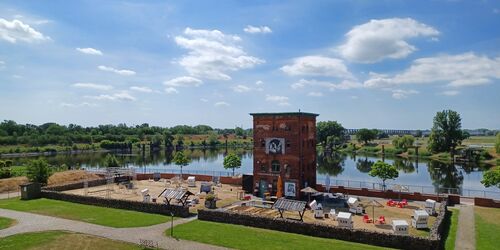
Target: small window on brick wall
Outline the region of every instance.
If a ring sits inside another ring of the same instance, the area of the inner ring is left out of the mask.
[[[271,169],[274,172],[280,172],[280,162],[278,160],[274,160],[273,162],[272,160]]]

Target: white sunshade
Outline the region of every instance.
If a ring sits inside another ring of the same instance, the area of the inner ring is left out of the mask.
[[[350,204],[354,204],[357,203],[358,199],[357,201],[357,198],[351,197],[348,199],[348,203]]]

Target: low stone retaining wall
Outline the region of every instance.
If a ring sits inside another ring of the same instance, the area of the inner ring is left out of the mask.
[[[409,193],[405,192],[400,193],[392,190],[380,191],[382,190],[375,190],[364,188],[348,188],[341,186],[334,186],[330,188],[330,193],[341,193],[358,196],[376,197],[380,198],[391,199],[404,199],[418,201],[424,201],[427,199],[432,199],[438,201],[442,201],[447,199],[447,197],[440,195],[438,200],[437,195],[427,194],[422,194],[418,192]],[[451,205],[460,203],[460,196],[454,195],[450,195],[452,198],[448,200],[449,204]],[[326,192],[325,186],[321,184],[316,185],[316,190],[322,192]]]
[[[223,184],[238,185],[242,186],[242,178],[240,177],[233,177],[221,176],[219,181]],[[183,179],[186,180],[190,176],[195,176],[197,182],[198,181],[212,181],[213,176],[207,175],[185,174],[183,174]],[[153,179],[153,174],[137,174],[137,180],[144,180]],[[176,176],[178,176],[178,174],[161,173],[160,176],[164,179],[170,179]]]
[[[44,190],[53,191],[58,191],[58,192],[76,189],[79,189],[84,188],[84,182],[82,181],[78,181],[80,182],[69,183],[61,185],[47,186],[43,188]],[[88,187],[92,187],[97,186],[104,185],[107,183],[106,179],[98,179],[94,180],[88,181]]]
[[[487,198],[483,198],[475,197],[474,200],[474,204],[477,206],[487,207],[500,208],[500,201],[495,200]]]
[[[316,223],[306,223],[298,221],[278,218],[271,218],[254,215],[244,214],[227,211],[217,210],[198,210],[198,219],[200,220],[242,225],[267,229],[299,234],[325,238],[329,238],[380,246],[401,249],[413,249],[417,250],[428,249],[442,249],[443,245],[441,239],[445,229],[445,225],[444,221],[447,208],[446,202],[443,202],[437,220],[431,228],[430,237],[421,237],[406,235],[397,235],[389,233],[384,233],[359,229],[347,229],[334,226]]]
[[[59,200],[83,204],[104,207],[122,209],[150,213],[165,215],[170,216],[172,211],[174,216],[183,217],[189,217],[189,208],[187,207],[172,205],[169,206],[165,204],[151,203],[146,203],[137,201],[133,201],[113,199],[109,199],[98,197],[77,195],[64,193],[45,189],[41,191],[41,196],[44,198]]]

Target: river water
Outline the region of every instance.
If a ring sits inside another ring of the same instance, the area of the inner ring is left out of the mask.
[[[380,188],[380,180],[368,175],[372,164],[378,160],[383,160],[388,163],[395,165],[399,172],[399,177],[394,180],[387,181],[389,187],[393,184],[405,185],[411,192],[434,193],[455,193],[467,196],[473,196],[488,197],[500,199],[500,190],[495,187],[485,188],[480,182],[486,167],[474,165],[461,165],[445,164],[437,161],[419,160],[409,160],[401,158],[387,158],[383,159],[379,157],[356,155],[344,155],[336,154],[328,156],[318,155],[317,182],[324,183],[329,177],[331,185],[340,185],[352,187]],[[133,168],[139,173],[150,173],[157,172],[180,173],[180,168],[173,163],[171,154],[161,152],[141,154],[115,154],[123,166]],[[223,164],[224,155],[228,153],[224,149],[216,150],[196,150],[185,150],[185,154],[191,158],[192,162],[187,166],[183,167],[183,173],[217,175],[227,176],[232,174],[231,170],[224,169]],[[93,169],[102,167],[106,153],[88,153],[84,154],[60,154],[53,156],[39,157],[46,159],[51,165],[58,165],[65,164],[70,167]],[[251,150],[237,149],[230,149],[229,153],[234,152],[242,157],[242,167],[235,170],[235,173],[251,174],[253,170],[253,156]],[[25,163],[34,157],[27,158],[12,158],[16,165]]]

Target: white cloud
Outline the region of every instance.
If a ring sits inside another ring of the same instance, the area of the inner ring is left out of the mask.
[[[164,82],[163,84],[167,86],[178,87],[197,87],[203,84],[203,81],[194,77],[186,76],[181,76],[183,77],[178,77]]]
[[[139,92],[147,93],[151,93],[154,91],[151,88],[143,86],[131,86],[130,89],[131,90]]]
[[[99,50],[92,48],[88,47],[90,48],[76,48],[76,50],[82,53],[92,55],[103,55],[103,53]]]
[[[127,76],[131,76],[136,74],[136,72],[131,70],[119,69],[114,69],[116,68],[101,65],[97,67],[99,68],[98,69],[103,71],[112,72],[120,75]]]
[[[265,34],[268,33],[272,33],[272,31],[268,26],[264,26],[256,27],[251,25],[247,25],[243,30],[244,30],[244,32],[252,34],[261,33]]]
[[[392,92],[392,97],[396,99],[404,99],[408,97],[409,95],[418,94],[419,92],[415,90],[409,90],[397,89],[393,89]]]
[[[168,87],[164,89],[165,93],[170,94],[177,94],[178,92],[178,90],[176,88],[172,87]]]
[[[336,58],[332,58],[316,55],[308,56],[300,57],[293,59],[292,64],[283,66],[281,70],[287,74],[293,76],[307,75],[310,76],[323,76],[341,78],[345,78],[352,79],[353,77],[344,64],[342,60]]]
[[[351,99],[355,100],[359,98],[358,96],[351,96]]]
[[[200,98],[200,101],[204,102],[208,102],[208,99],[202,98]]]
[[[345,90],[364,87],[361,83],[354,81],[344,80],[339,83],[333,83],[326,81],[308,80],[304,79],[300,79],[298,82],[294,83],[291,85],[292,89],[298,89],[303,88],[307,86],[311,86],[316,87],[325,88],[331,91],[337,90],[337,89],[341,90]]]
[[[105,91],[113,89],[113,87],[109,85],[98,84],[92,83],[75,83],[71,86],[78,88],[94,89],[97,90]]]
[[[486,56],[479,56],[471,52],[457,55],[440,55],[435,57],[421,58],[414,61],[410,67],[401,73],[392,76],[382,74],[370,73],[370,78],[364,82],[364,87],[387,87],[405,84],[447,84],[448,87],[460,87],[482,85],[487,84],[496,79],[500,79],[500,57],[494,58],[490,58]]]
[[[441,92],[442,95],[451,96],[455,96],[459,94],[460,92],[457,90],[449,90]]]
[[[68,103],[61,103],[60,105],[63,107],[73,108],[80,107],[93,107],[97,106],[97,105],[93,103],[83,102],[78,104]]]
[[[314,92],[310,92],[307,94],[308,96],[319,97],[323,96],[323,93],[321,92],[316,92],[312,91]]]
[[[218,101],[220,102],[216,102],[214,105],[214,106],[219,107],[226,106],[230,106],[230,104],[226,102],[222,101]]]
[[[0,69],[4,69],[6,64],[5,62],[0,60]]]
[[[264,82],[260,80],[256,81],[255,84],[259,86],[264,84]]]
[[[285,96],[271,95],[266,95],[266,101],[273,102],[277,103],[279,106],[288,106],[290,105],[289,100],[289,98]]]
[[[136,98],[126,91],[121,91],[116,93],[110,94],[103,94],[96,96],[83,96],[86,98],[98,100],[120,101],[134,101],[137,99]]]
[[[240,37],[232,35],[227,35],[217,30],[195,30],[187,27],[184,32],[184,36],[176,36],[175,41],[179,46],[188,50],[188,54],[185,55],[177,62],[182,66],[193,76],[217,80],[230,80],[231,78],[227,73],[253,67],[264,62],[264,60],[250,56],[239,46],[235,43],[242,41]]]
[[[371,63],[380,61],[388,58],[395,59],[404,58],[413,52],[418,49],[406,41],[409,39],[419,37],[433,37],[439,35],[439,31],[432,27],[410,18],[393,18],[389,19],[372,20],[366,23],[353,27],[349,32],[345,34],[347,40],[344,44],[340,45],[337,49],[341,56],[350,61],[365,63]]]
[[[258,91],[263,91],[263,89],[259,87],[254,88],[252,87],[251,87],[241,84],[237,85],[232,87],[232,88],[234,92],[243,93],[243,92]]]
[[[0,18],[0,38],[11,43],[15,43],[18,41],[22,41],[30,43],[32,42],[50,40],[50,37],[44,35],[38,31],[26,24],[21,21],[15,19],[11,21],[5,20],[7,19]]]

